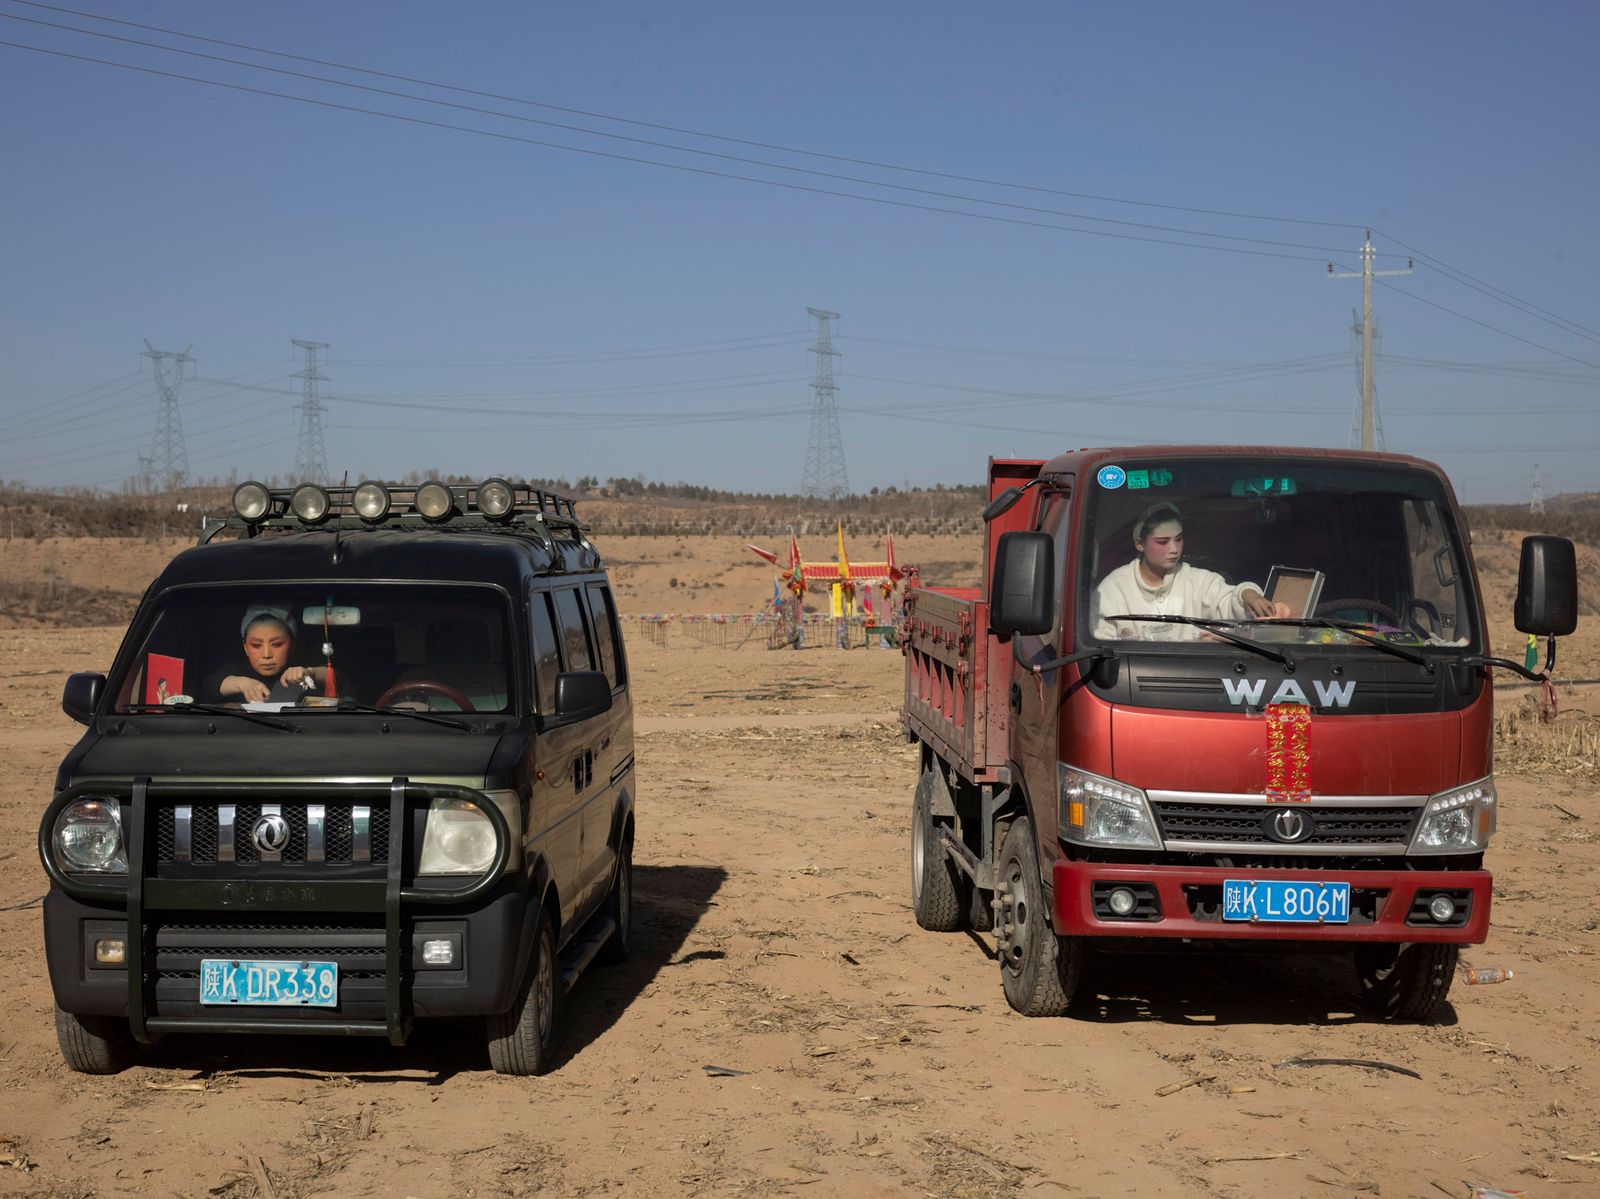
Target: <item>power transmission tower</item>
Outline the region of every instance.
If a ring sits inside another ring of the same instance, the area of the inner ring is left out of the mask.
[[[1348,445],[1353,448],[1359,446],[1360,442],[1363,413],[1360,383],[1363,373],[1362,363],[1359,354],[1356,359],[1358,379],[1357,401],[1352,412],[1352,424]],[[1374,448],[1385,449],[1386,443],[1381,408],[1377,403],[1374,383],[1372,398],[1372,411]],[[1374,365],[1376,357],[1381,356],[1381,323],[1374,316],[1372,341]],[[1363,330],[1360,314],[1352,308],[1352,321],[1351,330],[1358,346]]]
[[[1532,494],[1529,511],[1531,515],[1544,515],[1546,510],[1544,496],[1540,474],[1540,466],[1536,464],[1534,474]]]
[[[141,356],[150,359],[159,395],[158,417],[150,456],[140,456],[140,469],[147,489],[173,491],[182,487],[188,480],[188,460],[178,404],[178,395],[186,368],[193,360],[187,352],[156,351],[146,338],[147,351]]]
[[[318,384],[328,379],[318,371],[317,351],[328,348],[328,344],[294,338],[293,344],[305,352],[306,367],[293,376],[303,381],[303,402],[297,406],[300,416],[298,445],[294,470],[296,482],[326,483],[328,474],[320,397]]]
[[[1362,269],[1358,272],[1335,273],[1332,262],[1328,263],[1328,277],[1336,279],[1363,278],[1363,304],[1361,325],[1362,349],[1361,406],[1361,450],[1374,449],[1373,383],[1373,350],[1374,328],[1372,300],[1372,280],[1376,277],[1412,274],[1413,264],[1409,259],[1406,270],[1374,271],[1373,266],[1375,255],[1369,228],[1361,253]]]
[[[849,493],[845,460],[838,418],[837,387],[834,381],[834,360],[839,354],[832,346],[832,324],[840,314],[809,307],[807,312],[817,320],[817,341],[809,352],[815,355],[810,434],[801,491],[806,498],[824,499],[834,504]]]

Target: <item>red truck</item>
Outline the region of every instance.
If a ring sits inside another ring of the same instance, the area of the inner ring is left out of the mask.
[[[1422,1021],[1439,1015],[1464,945],[1483,942],[1489,925],[1492,879],[1483,858],[1496,822],[1491,667],[1546,677],[1491,656],[1468,530],[1446,476],[1432,463],[1401,455],[1290,448],[1145,446],[1071,451],[1051,460],[990,460],[983,589],[911,588],[902,627],[907,677],[902,722],[921,752],[911,839],[913,909],[922,928],[993,930],[1006,999],[1024,1015],[1060,1015],[1073,999],[1087,949],[1201,946],[1252,952],[1314,946],[1352,953],[1363,998],[1380,1014]],[[1518,629],[1548,638],[1546,670],[1577,619],[1576,567],[1571,541],[1538,535],[1524,539],[1515,614]]]

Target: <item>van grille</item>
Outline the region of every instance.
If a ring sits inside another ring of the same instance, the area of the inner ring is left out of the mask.
[[[189,854],[181,853],[179,808],[165,803],[156,811],[155,858],[157,862],[227,863],[230,858],[219,853],[224,841],[220,833],[222,815],[232,812],[231,862],[243,864],[258,864],[263,858],[251,834],[262,813],[262,803],[223,804],[215,802],[197,802],[189,806]],[[327,864],[387,863],[391,812],[386,804],[358,805],[347,802],[322,803],[322,859]],[[288,840],[276,862],[296,864],[306,862],[313,841],[308,802],[296,801],[277,805],[289,828]],[[369,832],[364,853],[356,835],[355,818],[358,806],[368,812]]]

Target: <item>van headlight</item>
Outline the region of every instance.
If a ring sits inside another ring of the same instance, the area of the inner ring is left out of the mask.
[[[56,819],[53,840],[58,860],[66,871],[76,873],[127,873],[127,863],[120,817],[120,805],[113,800],[81,799],[66,806]]]
[[[1069,842],[1100,847],[1161,849],[1161,842],[1143,790],[1063,764],[1058,764],[1060,803],[1060,837]]]
[[[1497,798],[1492,775],[1475,782],[1437,794],[1429,799],[1408,851],[1413,854],[1446,854],[1484,850],[1496,826]]]
[[[492,864],[495,848],[494,826],[477,804],[457,799],[433,799],[426,818],[418,869],[418,876],[467,875],[480,874]],[[506,870],[510,871],[520,867],[520,805],[515,791],[496,791],[487,793],[500,809],[507,823],[510,841]]]

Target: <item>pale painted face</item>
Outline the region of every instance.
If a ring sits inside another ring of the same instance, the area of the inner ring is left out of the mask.
[[[1158,577],[1164,577],[1176,570],[1182,560],[1184,541],[1182,524],[1178,520],[1170,519],[1159,523],[1149,530],[1144,540],[1135,543],[1146,571]]]
[[[246,632],[243,643],[244,651],[251,667],[258,675],[268,678],[276,677],[286,667],[292,639],[283,625],[274,620],[264,619],[253,623]]]

